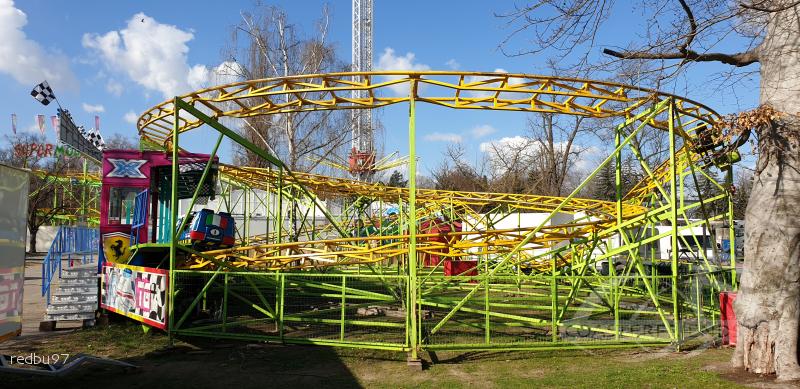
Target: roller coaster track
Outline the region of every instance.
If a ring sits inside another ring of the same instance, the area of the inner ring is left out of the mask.
[[[36,208],[37,215],[61,223],[87,222],[94,225],[99,224],[99,208],[101,180],[99,174],[91,172],[84,173],[80,171],[51,172],[37,169],[31,171],[42,180],[42,185],[31,192],[30,197],[36,196],[41,190],[53,192],[53,203],[45,207]],[[85,196],[82,189],[86,190]]]
[[[565,197],[420,189],[416,190],[416,207],[420,209],[416,222],[447,210],[453,219],[464,222],[463,231],[417,234],[417,252],[449,258],[467,258],[472,256],[503,257],[507,265],[546,269],[567,264],[592,241],[610,237],[624,228],[631,229],[663,216],[666,211],[656,206],[660,195],[662,203],[676,194],[666,195],[675,174],[683,176],[687,169],[702,169],[711,165],[695,166],[710,155],[708,151],[699,152],[699,131],[714,127],[720,116],[702,104],[671,94],[609,82],[521,74],[454,72],[372,72],[305,75],[248,81],[202,89],[179,98],[214,119],[225,117],[240,118],[294,112],[345,109],[375,109],[401,103],[422,102],[451,108],[550,113],[605,119],[615,118],[623,122],[617,128],[622,138],[630,139],[638,129],[647,126],[675,133],[672,158],[651,169],[642,162],[647,174],[620,202]],[[395,233],[352,237],[352,227],[342,220],[331,220],[326,227],[306,226],[306,238],[283,230],[271,236],[294,236],[294,240],[277,243],[265,236],[229,249],[216,250],[194,255],[186,266],[192,268],[213,268],[222,264],[254,270],[283,270],[400,261],[408,251],[409,234],[405,233],[410,223],[401,217]],[[273,193],[296,203],[312,204],[312,200],[359,197],[387,203],[408,204],[409,190],[333,177],[293,172],[284,175],[285,166],[274,158],[275,169],[221,166],[221,179]],[[148,110],[139,118],[138,127],[143,140],[170,150],[175,129],[181,134],[203,125],[204,121],[191,115],[176,115],[174,101],[167,101]],[[492,228],[489,216],[493,212],[506,215],[522,212],[548,213],[550,222],[534,227],[503,229]],[[557,214],[572,214],[572,220],[560,223],[553,217]],[[366,90],[366,98],[352,98],[351,90]],[[397,94],[399,86],[407,86],[408,94]],[[713,146],[718,152],[725,145]]]

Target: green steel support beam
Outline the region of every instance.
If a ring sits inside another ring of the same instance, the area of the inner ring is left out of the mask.
[[[419,338],[418,331],[417,308],[418,298],[417,293],[418,289],[417,278],[417,261],[418,261],[416,249],[417,240],[416,236],[417,232],[416,199],[416,140],[415,136],[416,128],[416,92],[417,84],[414,80],[410,85],[409,108],[409,151],[408,174],[409,197],[408,204],[409,224],[408,273],[408,299],[407,312],[409,316],[410,328],[410,359],[414,360],[418,359]]]
[[[649,109],[627,120],[620,126],[642,120],[642,124],[634,131],[606,158],[595,169],[581,184],[576,187],[570,195],[563,199],[560,203],[551,213],[548,217],[544,220],[507,254],[503,256],[498,265],[501,265],[508,261],[515,253],[530,242],[533,238],[541,229],[548,222],[573,198],[584,188],[589,181],[597,175],[599,171],[609,163],[613,156],[617,154],[623,146],[627,145],[630,141],[645,125],[648,120],[662,111],[667,104],[667,100],[659,102]],[[470,299],[480,287],[480,284],[474,287],[439,323],[430,330],[431,335],[436,332]],[[486,275],[493,276],[500,267],[496,266]],[[485,278],[481,283],[486,282]]]
[[[172,154],[170,204],[170,222],[173,223],[177,220],[178,208],[178,193],[177,188],[178,184],[179,164],[179,118],[180,107],[178,103],[181,100],[176,96],[173,101],[174,107],[173,127],[172,140]],[[169,344],[174,345],[174,331],[176,328],[174,325],[175,292],[174,288],[175,282],[175,269],[177,258],[177,237],[173,230],[173,225],[169,224],[170,228],[169,267],[169,309],[168,324]]]

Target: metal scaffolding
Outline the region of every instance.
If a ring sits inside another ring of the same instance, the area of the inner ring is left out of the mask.
[[[181,96],[153,107],[141,116],[138,125],[142,139],[172,152],[177,162],[181,135],[206,124],[219,135],[203,176],[209,171],[221,141],[226,137],[269,162],[270,168],[220,166],[220,206],[228,212],[241,214],[236,247],[200,252],[173,239],[169,244],[169,334],[220,337],[406,351],[415,359],[420,350],[532,349],[680,344],[692,337],[718,330],[717,293],[736,287],[735,259],[722,264],[716,252],[709,254],[692,230],[721,222],[733,225],[729,178],[736,152],[721,133],[712,140],[699,134],[714,128],[720,116],[700,103],[673,95],[616,83],[521,74],[400,71],[306,75],[249,81],[215,87]],[[552,113],[616,121],[614,150],[568,195],[563,197],[418,189],[416,185],[416,103],[426,103],[449,108]],[[221,117],[241,118],[311,110],[370,109],[405,103],[409,105],[409,188],[403,188],[289,171],[284,163],[218,122]],[[650,165],[633,139],[647,126],[668,133],[669,145],[662,163]],[[616,192],[613,202],[580,198],[579,194],[607,165],[614,165]],[[622,157],[633,156],[646,175],[631,191],[622,193]],[[701,176],[719,189],[719,194],[688,196],[687,181],[696,181]],[[266,232],[253,233],[250,221],[257,208],[266,218]],[[177,204],[178,164],[172,165],[172,204]],[[541,214],[535,225],[522,225],[523,214]],[[687,247],[698,247],[693,258],[680,257]],[[713,203],[726,211],[711,215],[705,211]],[[730,227],[730,258],[735,258],[733,231]],[[407,85],[408,95],[396,95],[397,85]],[[716,182],[714,172],[725,172],[726,182]],[[172,207],[170,221],[180,220],[177,207]],[[668,240],[667,256],[656,246]],[[700,209],[704,218],[689,218]]]

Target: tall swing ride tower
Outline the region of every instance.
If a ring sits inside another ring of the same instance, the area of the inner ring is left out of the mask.
[[[370,181],[375,172],[375,153],[372,114],[371,110],[351,110],[351,130],[352,144],[349,159],[349,169],[354,178],[364,181]],[[372,71],[373,45],[373,0],[352,0],[352,71],[361,74],[353,75],[353,82],[357,84],[367,82],[362,77],[363,72],[368,72]],[[350,94],[354,101],[358,101],[368,98],[370,91],[365,89],[353,89]]]

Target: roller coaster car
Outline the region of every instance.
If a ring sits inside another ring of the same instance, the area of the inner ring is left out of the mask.
[[[232,247],[235,241],[235,222],[232,216],[228,213],[222,212],[216,213],[212,210],[208,209],[203,209],[198,212],[192,212],[189,216],[186,227],[180,236],[180,241],[189,241],[193,247],[200,249],[206,249],[227,248]]]
[[[696,133],[697,139],[694,147],[694,151],[701,154],[714,149],[722,145],[722,142],[719,141],[715,142],[714,139],[713,132],[708,126],[704,125],[697,129]]]

